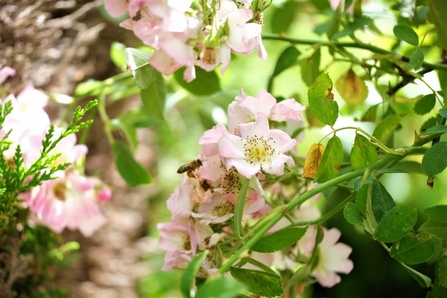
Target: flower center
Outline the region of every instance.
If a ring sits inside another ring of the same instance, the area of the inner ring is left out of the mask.
[[[184,251],[185,250],[191,250],[191,245],[190,238],[188,234],[184,234],[183,241],[184,239],[183,244]]]
[[[216,52],[217,50],[215,48],[205,47],[200,54],[200,57],[201,59],[204,63],[212,65],[213,64],[216,62]]]
[[[271,146],[271,142],[274,142],[272,138],[267,139],[267,140],[262,137],[257,137],[259,136],[255,135],[247,139],[245,145],[244,143],[244,148],[245,160],[251,164],[260,163],[272,163],[272,157],[277,151]]]
[[[235,194],[239,193],[240,185],[240,181],[239,176],[237,172],[234,168],[229,169],[231,170],[225,170],[223,174],[221,176],[221,188],[224,195]]]
[[[221,217],[223,216],[234,212],[234,206],[231,202],[227,201],[224,203],[220,203],[215,206],[212,212],[213,215],[217,217]]]
[[[66,185],[63,183],[57,183],[53,186],[52,190],[54,195],[57,199],[61,201],[65,201],[65,193],[67,189]]]

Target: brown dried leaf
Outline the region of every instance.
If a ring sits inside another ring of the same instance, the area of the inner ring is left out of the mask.
[[[309,151],[305,159],[303,172],[301,176],[304,178],[309,178],[313,179],[315,176],[321,161],[325,149],[324,145],[320,144],[313,144],[309,150]]]
[[[364,81],[359,77],[357,75],[351,68],[343,75],[338,79],[336,83],[336,87],[342,98],[349,104],[358,104],[363,103],[366,99],[368,95],[368,89]]]

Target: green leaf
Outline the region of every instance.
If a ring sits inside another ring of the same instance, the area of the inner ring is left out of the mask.
[[[404,264],[402,262],[401,264],[409,273],[419,284],[422,288],[423,287],[427,288],[431,286],[431,279],[425,275]]]
[[[438,237],[442,239],[447,240],[447,224],[431,220],[427,220],[425,223],[420,226],[419,231],[423,231],[429,233]]]
[[[323,156],[315,176],[315,181],[322,183],[330,180],[338,176],[340,165],[343,159],[343,149],[341,141],[337,136],[333,136],[328,142],[323,154]]]
[[[278,296],[282,294],[282,282],[280,276],[274,273],[256,270],[253,270],[235,267],[230,267],[230,273],[235,279],[240,281],[246,285],[249,291],[255,294],[263,296],[271,297]]]
[[[334,12],[329,22],[321,24],[317,29],[316,27],[314,32],[320,35],[326,33],[327,37],[331,40],[335,34],[339,33],[340,22],[342,14],[340,6],[334,11]],[[321,34],[320,32],[316,31],[321,31]]]
[[[294,46],[289,46],[281,53],[276,63],[274,71],[272,75],[272,76],[276,76],[278,75],[285,70],[295,65],[296,61],[300,54],[299,50]]]
[[[317,78],[308,91],[308,96],[310,109],[313,115],[319,120],[325,124],[332,126],[334,125],[338,117],[339,108],[337,103],[334,99],[332,91],[333,84],[328,74],[324,73],[317,77]]]
[[[293,22],[294,17],[296,12],[297,4],[295,1],[285,1],[282,6],[277,8],[273,11],[272,20],[270,24],[271,29],[273,33],[285,33]]]
[[[199,67],[195,67],[196,74],[196,78],[192,81],[188,83],[184,80],[183,75],[185,68],[181,68],[174,73],[174,77],[179,85],[193,94],[202,96],[205,95],[210,95],[221,91],[220,81],[218,76],[215,71],[208,72]]]
[[[347,72],[340,77],[336,82],[336,87],[339,92],[341,96],[348,104],[353,105],[359,104],[363,103],[366,99],[368,95],[368,89],[364,81],[350,68]]]
[[[195,278],[202,265],[203,262],[208,254],[208,251],[203,251],[205,252],[200,253],[193,257],[193,259],[191,260],[183,274],[180,285],[180,290],[184,298],[192,298],[191,294],[193,293],[193,287],[195,282]]]
[[[361,185],[361,186],[358,191],[356,197],[356,205],[363,216],[366,216],[367,212],[367,209],[368,195],[371,184],[369,183],[368,183]]]
[[[307,86],[311,86],[315,81],[320,74],[320,70],[319,69],[321,57],[321,52],[320,48],[317,48],[314,53],[313,55],[306,59],[301,60],[300,63],[302,80]]]
[[[394,34],[398,39],[406,42],[411,45],[416,46],[418,46],[419,42],[418,36],[416,32],[409,26],[404,24],[397,24],[393,29]]]
[[[375,148],[367,138],[360,134],[356,134],[353,146],[351,152],[350,159],[352,167],[356,170],[368,167],[375,162],[378,158]]]
[[[121,43],[117,42],[113,42],[110,49],[110,57],[113,63],[119,68],[123,70],[126,66],[126,62],[124,58],[124,55],[125,45]]]
[[[377,104],[372,106],[371,106],[362,117],[360,121],[365,122],[375,122],[377,117],[377,111],[381,104]]]
[[[442,223],[447,223],[447,205],[438,205],[436,206],[427,208],[423,210],[422,214],[429,217],[431,220]]]
[[[204,284],[199,287],[195,298],[226,298],[237,297],[239,291],[241,291],[246,287],[233,279],[222,277],[215,277],[215,278],[207,280]]]
[[[428,3],[430,10],[428,14],[428,20],[435,25],[437,32],[438,42],[438,46],[443,49],[447,49],[447,6],[444,0],[429,0]]]
[[[353,225],[363,225],[363,219],[361,215],[360,211],[357,206],[357,205],[351,202],[348,202],[345,206],[343,210],[343,214],[347,222],[348,222]]]
[[[112,145],[112,151],[115,157],[115,161],[117,169],[123,179],[131,186],[135,186],[143,184],[147,184],[151,182],[151,178],[148,173],[134,158],[132,153],[126,144],[120,141],[115,141]]]
[[[392,210],[395,206],[394,201],[383,185],[377,180],[372,183],[371,196],[371,205],[375,220],[379,223],[386,214]]]
[[[291,227],[286,227],[270,234],[264,236],[257,242],[252,246],[252,250],[259,252],[266,253],[282,250],[287,248],[296,243],[306,232],[307,228]]]
[[[100,90],[104,83],[101,81],[91,80],[89,80],[78,84],[75,89],[75,96],[79,96],[80,97],[84,96],[89,95],[95,96],[99,94]]]
[[[361,29],[365,28],[364,27],[369,25],[372,21],[370,18],[362,16],[362,17],[356,19],[352,22],[347,24],[344,29],[333,36],[332,35],[332,40],[335,40],[342,37],[353,34],[356,30]]]
[[[437,134],[443,134],[447,132],[447,126],[441,125],[435,125],[437,126],[433,126],[421,132],[419,135],[422,136]]]
[[[387,213],[383,217],[379,222],[377,227],[375,231],[375,236],[378,241],[385,242],[394,242],[402,238],[410,232],[415,224],[417,219],[417,213],[415,209],[411,207],[404,205],[398,205],[393,208]]]
[[[156,122],[154,120],[142,107],[138,107],[127,111],[121,114],[116,118],[111,120],[110,124],[113,130],[121,130],[125,135],[127,140],[131,145],[132,149],[135,149],[138,145],[138,140],[136,130],[137,128],[141,128],[148,127]]]
[[[422,160],[422,169],[427,176],[432,177],[442,172],[447,166],[447,142],[439,142],[431,147],[425,154]]]
[[[419,234],[411,233],[409,234],[394,244],[391,248],[390,255],[395,259],[401,262],[408,264],[417,264],[425,262],[429,260],[433,254],[435,250],[435,246],[436,242],[435,237],[431,235],[424,232],[417,233]]]
[[[160,73],[156,73],[152,82],[146,89],[142,89],[140,95],[141,93],[141,98],[145,109],[150,115],[159,119],[164,119],[164,115],[163,115],[166,96],[166,88],[164,80]]]
[[[416,48],[414,52],[410,55],[410,66],[415,70],[417,70],[422,67],[424,59],[424,54],[420,48]]]
[[[447,118],[447,109],[443,108],[442,107],[439,111],[439,115],[444,118]]]
[[[155,77],[154,77],[157,72],[148,62],[153,53],[148,51],[132,48],[126,48],[124,51],[124,58],[128,67],[130,70],[134,79],[136,85],[141,89],[145,89],[149,87],[152,83]]]
[[[442,287],[447,288],[447,257],[443,257],[445,258],[442,258],[437,267],[437,272],[438,282]]]
[[[429,113],[434,107],[436,103],[436,98],[434,93],[423,96],[420,100],[419,99],[416,103],[414,107],[414,112],[419,115],[423,115]]]
[[[400,116],[396,114],[393,114],[386,117],[378,124],[373,133],[373,137],[374,136],[382,142],[385,143],[392,135],[396,129],[399,125],[401,120]]]

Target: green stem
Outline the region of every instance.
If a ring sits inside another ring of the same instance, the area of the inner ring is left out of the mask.
[[[100,117],[104,124],[104,132],[108,140],[108,142],[111,146],[114,142],[114,140],[110,127],[110,119],[107,114],[106,109],[106,107],[105,96],[103,92],[101,92],[98,97],[98,107],[97,107]]]
[[[346,42],[328,41],[324,41],[304,39],[286,37],[275,34],[263,34],[262,37],[265,40],[275,40],[287,42],[293,44],[326,46],[331,47],[354,48],[362,49],[372,51],[370,52],[386,55],[391,55],[396,57],[401,60],[409,61],[408,57],[400,55],[394,52],[381,48],[369,44],[361,43],[352,43]],[[423,62],[422,66],[426,68],[435,69],[440,69],[447,70],[447,65],[437,63],[435,64]]]
[[[244,207],[246,199],[246,196],[248,189],[250,179],[243,179],[241,188],[237,198],[234,215],[233,220],[234,218],[234,227],[236,236],[240,239],[241,237],[241,232],[242,228],[241,226]]]
[[[414,148],[406,148],[405,152],[401,155],[390,155],[379,160],[365,169],[362,169],[347,173],[333,179],[317,186],[301,195],[284,206],[278,207],[274,209],[266,216],[266,220],[261,220],[242,240],[246,242],[225,261],[219,269],[219,273],[223,274],[228,271],[231,266],[238,260],[243,252],[247,251],[284,216],[291,210],[324,190],[337,185],[341,183],[363,175],[366,170],[371,172],[386,165],[395,160],[399,161],[408,155],[414,154],[418,154],[426,152],[427,148],[423,147],[418,147]]]

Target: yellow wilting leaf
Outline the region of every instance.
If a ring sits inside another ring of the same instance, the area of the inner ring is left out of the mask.
[[[309,151],[305,159],[303,172],[301,176],[304,178],[309,178],[313,179],[315,176],[321,161],[325,149],[324,145],[320,144],[313,144],[309,150]]]
[[[336,87],[342,98],[349,104],[358,104],[363,103],[366,99],[368,95],[368,89],[364,81],[350,68],[347,72],[338,79],[336,83]]]

